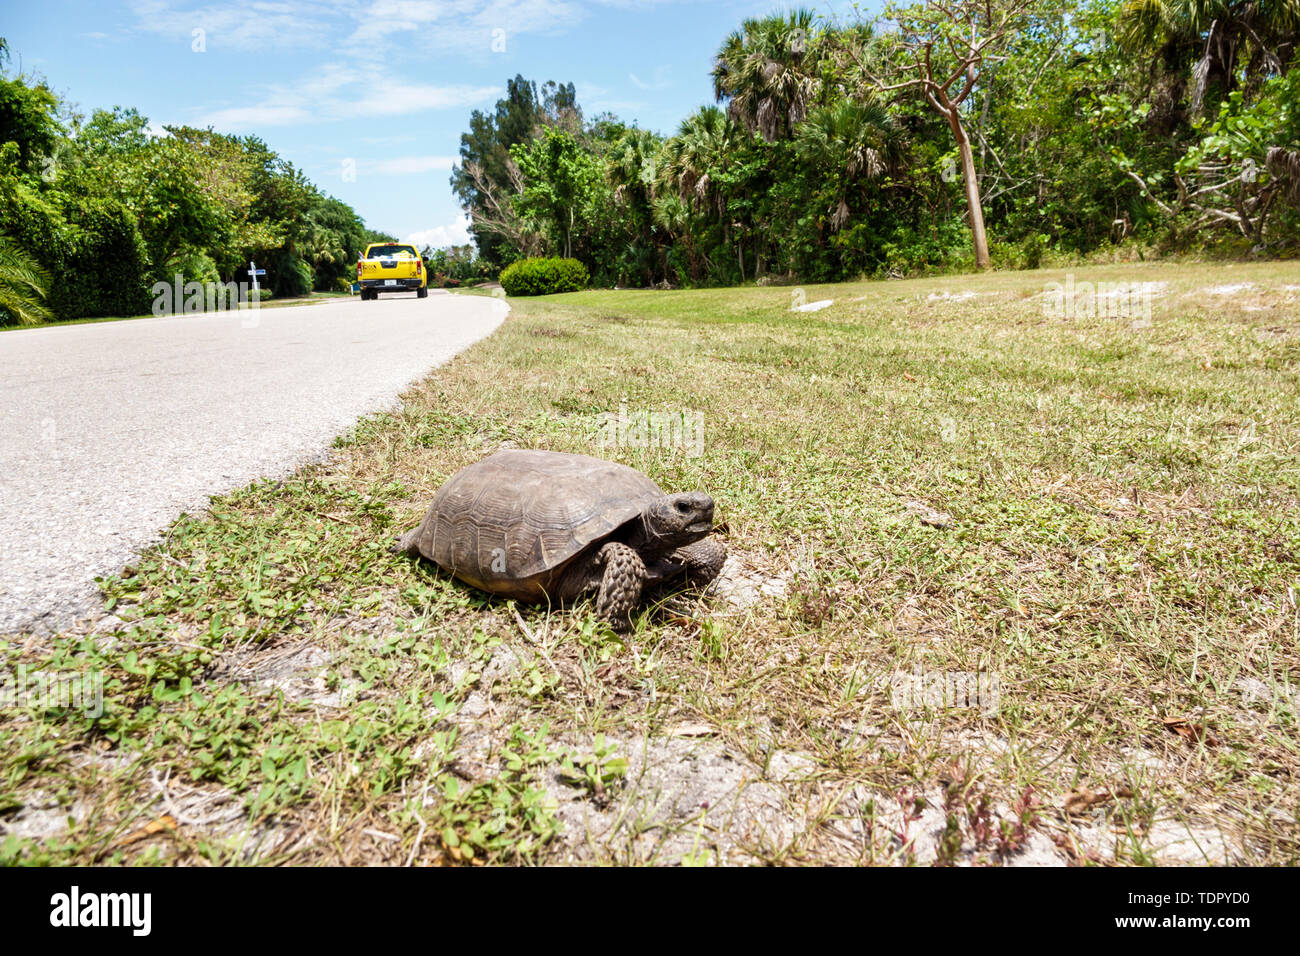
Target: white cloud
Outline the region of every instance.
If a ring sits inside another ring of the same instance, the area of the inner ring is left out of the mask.
[[[612,98],[610,89],[583,81],[575,83],[577,100],[583,107],[585,113],[590,117],[603,112],[624,113],[634,113],[647,107],[644,102]]]
[[[167,37],[190,46],[194,30],[202,30],[206,50],[320,47],[327,46],[337,17],[348,15],[355,5],[344,0],[296,0],[292,3],[261,0],[231,0],[202,4],[191,4],[169,0],[132,0],[129,5],[138,18],[139,29]]]
[[[365,84],[368,91],[362,98],[349,98],[334,105],[338,116],[354,117],[402,115],[432,109],[441,109],[478,104],[499,95],[501,91],[497,86],[472,86],[462,85],[444,86],[412,85],[386,81]]]
[[[271,126],[292,125],[309,121],[311,117],[307,111],[299,107],[287,105],[283,106],[242,106],[219,110],[203,115],[196,124],[201,127],[215,127],[218,131],[237,130],[248,130]]]
[[[253,130],[268,127],[357,118],[402,116],[432,110],[476,105],[491,101],[501,93],[498,87],[458,85],[441,86],[409,84],[375,71],[332,64],[311,73],[292,85],[271,85],[252,92],[246,104],[211,109],[196,117],[195,125],[216,127],[220,130]]]
[[[490,55],[494,30],[502,30],[509,50],[511,37],[529,34],[558,35],[584,20],[587,14],[586,6],[577,0],[450,0],[436,5],[446,11],[447,16],[422,34],[424,41],[435,48],[453,48]]]
[[[207,49],[260,50],[298,48],[328,48],[369,62],[382,62],[387,46],[417,41],[425,47],[441,48],[458,47],[490,54],[494,30],[505,30],[507,37],[529,33],[558,34],[586,18],[590,3],[577,0],[345,0],[231,0],[197,3],[186,0],[128,0],[140,30],[164,36],[189,46],[195,29],[202,29]]]
[[[417,31],[421,25],[436,22],[447,6],[457,6],[433,0],[374,0],[364,11],[360,17],[360,23],[349,39],[353,43],[363,43],[382,39],[393,33]]]
[[[644,81],[633,73],[629,73],[629,80],[639,89],[646,91],[660,91],[672,86],[668,76],[671,71],[669,66],[660,66],[655,68],[652,81]]]
[[[498,88],[457,84],[438,86],[408,82],[393,74],[400,53],[455,49],[469,56],[492,57],[493,42],[503,37],[510,50],[515,38],[529,34],[553,36],[567,32],[602,7],[646,8],[685,0],[206,0],[127,0],[137,19],[133,31],[156,34],[188,50],[198,29],[203,31],[204,50],[258,51],[309,48],[329,51],[322,59],[329,63],[297,83],[239,91],[237,100],[210,104],[190,121],[240,133],[263,128],[369,116],[396,117],[433,109],[481,105],[500,95]],[[645,90],[661,90],[669,86],[666,68],[659,67],[649,81],[633,75],[631,82]],[[638,103],[582,100],[595,111],[638,108]]]
[[[454,245],[465,245],[472,241],[469,231],[470,218],[463,214],[450,224],[413,232],[406,237],[405,241],[421,248],[428,246],[436,249]]]
[[[421,174],[438,171],[449,171],[457,161],[457,157],[449,156],[427,155],[429,156],[410,156],[379,160],[362,160],[358,162],[358,174],[380,176]]]
[[[371,145],[391,145],[403,143],[411,142],[417,138],[410,132],[405,133],[389,134],[373,136],[365,136],[360,138],[361,142]]]

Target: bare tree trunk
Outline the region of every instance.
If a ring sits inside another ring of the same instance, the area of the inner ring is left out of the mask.
[[[961,122],[960,107],[975,90],[982,72],[993,68],[1000,58],[1008,33],[1025,25],[1025,18],[1032,15],[1034,0],[929,0],[922,4],[893,12],[892,17],[899,25],[899,45],[910,61],[889,81],[874,73],[851,45],[846,48],[878,92],[920,89],[936,112],[947,120],[959,148],[971,227],[976,268],[985,270],[991,265],[978,180],[970,140]],[[944,23],[955,23],[961,28],[954,32],[944,32]],[[951,57],[951,66],[935,62],[936,48],[940,59]],[[984,90],[984,110],[988,110],[989,94]]]
[[[971,227],[976,268],[981,270],[989,268],[991,264],[978,181],[970,141],[963,127],[955,105],[948,116],[949,123],[958,144]]]

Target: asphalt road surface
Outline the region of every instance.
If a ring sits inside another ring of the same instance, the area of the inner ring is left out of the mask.
[[[500,325],[508,310],[499,299],[431,292],[427,299],[394,295],[370,302],[342,298],[318,305],[166,317],[0,333],[0,634],[64,626],[99,609],[95,576],[116,573],[183,511],[202,510],[211,496],[240,487],[259,477],[276,477],[321,456],[336,437],[363,415],[393,406],[400,391]]]

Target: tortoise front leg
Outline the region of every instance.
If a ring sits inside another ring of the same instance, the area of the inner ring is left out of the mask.
[[[647,570],[639,554],[629,546],[616,542],[609,542],[600,548],[596,555],[596,565],[603,569],[596,605],[598,615],[609,622],[616,631],[625,631],[631,628],[630,615],[639,602],[643,586],[647,577]]]
[[[727,554],[725,546],[718,539],[709,537],[678,549],[673,555],[673,559],[682,563],[685,567],[689,581],[694,585],[703,586],[713,581],[719,574],[725,562]]]

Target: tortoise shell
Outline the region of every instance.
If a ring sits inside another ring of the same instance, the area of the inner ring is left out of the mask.
[[[640,516],[648,505],[665,494],[649,477],[627,466],[582,455],[535,450],[505,450],[460,470],[436,492],[426,517],[415,533],[414,543],[420,554],[469,584],[489,592],[528,601],[543,600],[562,571],[574,558]]]

